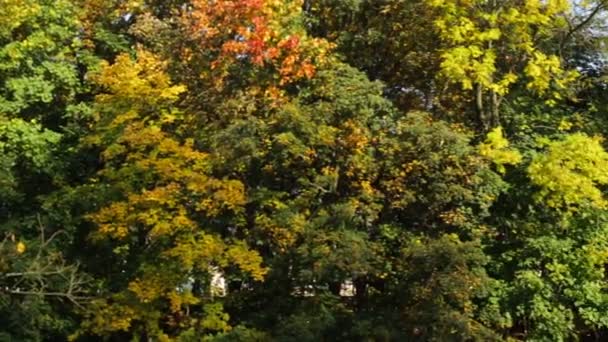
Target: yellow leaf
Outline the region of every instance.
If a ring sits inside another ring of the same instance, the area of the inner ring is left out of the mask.
[[[22,242],[18,242],[16,246],[16,250],[18,254],[23,254],[26,250],[26,245]]]

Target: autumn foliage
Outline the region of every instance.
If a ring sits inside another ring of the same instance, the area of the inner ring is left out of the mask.
[[[605,2],[440,0],[156,0],[134,1],[66,0],[0,0],[0,341],[536,341],[605,340],[608,335],[608,239],[606,90]]]

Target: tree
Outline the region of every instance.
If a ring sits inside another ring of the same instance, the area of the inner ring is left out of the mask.
[[[86,90],[80,69],[85,67],[84,57],[86,52],[78,41],[78,24],[72,4],[68,1],[32,1],[4,1],[0,9],[0,129],[0,222],[1,248],[0,291],[3,332],[2,339],[33,341],[67,335],[74,326],[74,315],[70,309],[79,305],[88,290],[84,283],[86,277],[62,251],[67,249],[71,240],[69,234],[61,225],[50,224],[43,205],[44,197],[58,188],[68,176],[65,170],[68,141],[74,138],[74,132],[81,130],[81,119],[87,115],[86,106],[80,103]]]
[[[315,36],[323,37],[336,44],[336,49],[349,64],[363,71],[373,80],[380,80],[385,83],[384,95],[393,101],[397,107],[406,112],[412,110],[427,110],[439,107],[443,110],[452,109],[444,94],[443,84],[436,84],[440,61],[437,48],[440,43],[438,34],[432,29],[435,12],[422,1],[377,1],[355,0],[304,1],[304,9],[310,33]]]
[[[191,328],[201,332],[224,331],[230,329],[220,302],[214,301],[208,285],[213,266],[228,270],[232,264],[237,268],[233,271],[255,280],[262,280],[265,270],[258,255],[247,247],[245,243],[231,236],[231,226],[239,227],[244,198],[242,183],[235,180],[219,179],[210,176],[208,156],[194,147],[192,139],[178,134],[181,114],[171,105],[186,88],[178,85],[174,86],[164,72],[165,64],[146,51],[139,49],[137,61],[132,61],[128,55],[119,55],[113,65],[105,63],[95,80],[105,90],[96,98],[96,111],[99,116],[95,132],[88,140],[93,144],[101,144],[104,167],[94,182],[101,181],[112,188],[113,197],[88,218],[98,226],[91,238],[108,246],[117,262],[114,272],[123,280],[113,285],[91,304],[81,331],[101,335],[126,332],[132,336],[147,336],[151,338],[167,339]]]

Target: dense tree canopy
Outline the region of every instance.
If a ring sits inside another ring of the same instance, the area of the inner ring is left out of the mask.
[[[126,0],[0,0],[0,341],[559,341],[608,339],[608,156],[604,135],[608,134],[606,21],[606,1],[414,0]]]

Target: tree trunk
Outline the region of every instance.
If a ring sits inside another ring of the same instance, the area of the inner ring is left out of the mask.
[[[367,300],[367,281],[365,277],[361,277],[354,279],[353,282],[355,289],[355,305],[360,309],[364,307]]]
[[[489,123],[488,116],[484,107],[483,96],[483,86],[478,82],[476,89],[476,107],[478,115],[479,125],[482,132],[488,132],[490,127]]]
[[[490,126],[489,128],[500,126],[500,119],[499,108],[500,100],[496,92],[495,91],[491,91],[491,105],[490,122]]]

